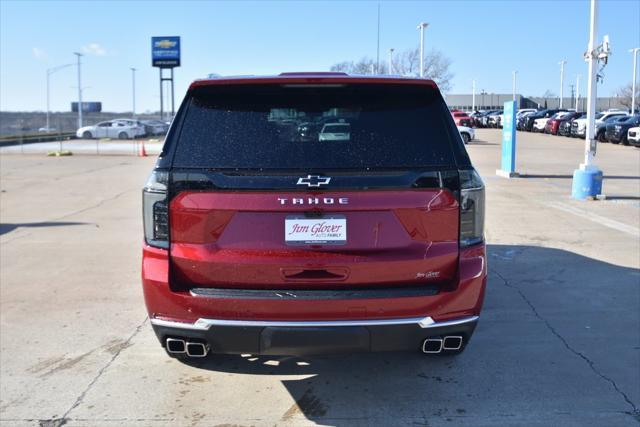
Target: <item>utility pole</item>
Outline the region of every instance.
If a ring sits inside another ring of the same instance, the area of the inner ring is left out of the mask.
[[[427,28],[429,24],[424,22],[422,22],[417,27],[420,31],[420,77],[424,79],[424,32],[425,28]]]
[[[82,99],[81,73],[81,60],[82,54],[78,52],[73,52],[77,57],[77,65],[78,87],[78,128],[83,128]]]
[[[388,65],[388,74],[393,74],[392,56],[394,51],[394,48],[390,48],[389,50]]]
[[[378,2],[377,9],[377,41],[376,62],[376,73],[380,73],[380,19],[380,5]]]
[[[628,51],[632,53],[633,59],[633,65],[632,88],[632,97],[631,114],[634,115],[635,113],[635,103],[636,87],[637,73],[636,69],[637,63],[637,55],[640,50],[640,48],[633,48]]]
[[[571,100],[569,106],[573,105],[574,101],[575,92],[574,91],[575,86],[572,83],[570,86],[570,94]]]
[[[580,74],[577,74],[576,79],[576,101],[575,106],[576,112],[580,111],[579,109],[580,91],[579,87],[580,79]]]
[[[75,64],[70,63],[46,69],[46,128],[48,132],[50,128],[50,76],[56,72],[63,69],[71,66]]]
[[[513,99],[511,100],[516,101],[516,80],[518,71],[515,71],[514,69],[513,74],[512,85]]]
[[[475,105],[475,97],[476,83],[475,79],[473,80],[472,81],[472,111],[474,111],[476,110]]]
[[[563,89],[564,69],[564,65],[568,62],[565,60],[563,60],[559,62],[560,68],[560,93],[559,104],[559,108],[563,108]]]
[[[137,69],[132,67],[130,69],[132,72],[132,117],[135,118],[136,112],[135,114],[136,108],[135,97],[136,95],[135,82],[135,73]]]

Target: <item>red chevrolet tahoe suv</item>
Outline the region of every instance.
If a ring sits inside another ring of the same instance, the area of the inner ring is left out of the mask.
[[[484,237],[484,185],[471,163],[452,118],[435,83],[425,79],[350,76],[342,73],[286,73],[272,77],[215,78],[192,83],[172,124],[161,154],[143,190],[144,237],[142,279],[146,304],[153,329],[169,355],[180,358],[204,357],[209,353],[292,355],[368,351],[421,351],[425,353],[458,354],[465,348],[476,326],[483,301],[487,271]]]

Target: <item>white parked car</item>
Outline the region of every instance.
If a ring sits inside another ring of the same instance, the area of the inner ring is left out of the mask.
[[[350,124],[346,123],[326,123],[322,128],[319,135],[319,141],[346,141],[350,140]]]
[[[474,129],[469,127],[463,126],[457,126],[457,128],[463,140],[464,144],[466,144],[475,139],[475,133]]]
[[[640,127],[633,127],[628,130],[627,137],[629,144],[638,147],[640,146]]]
[[[587,121],[586,116],[583,118],[574,120],[572,123],[571,135],[580,137],[584,138],[586,131],[586,123]],[[615,116],[625,116],[629,115],[626,112],[617,110],[607,111],[596,114],[595,119],[595,124],[597,125],[602,124],[608,119]]]
[[[518,109],[516,115],[516,119],[521,117],[521,116],[529,114],[537,111],[536,109],[528,108],[526,109]]]
[[[86,126],[77,130],[76,135],[79,138],[89,139],[96,138],[104,138],[131,139],[137,137],[141,137],[145,135],[145,128],[139,121],[127,119],[117,119],[115,120],[105,121],[92,126]]]

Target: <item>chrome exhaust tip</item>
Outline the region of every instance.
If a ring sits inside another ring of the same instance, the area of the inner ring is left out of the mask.
[[[206,344],[198,342],[186,342],[186,352],[189,357],[200,358],[204,357],[208,354],[209,350],[209,346]]]
[[[463,341],[463,337],[461,336],[445,336],[442,349],[445,350],[459,350],[462,346]]]
[[[175,354],[183,354],[187,352],[186,348],[186,344],[184,340],[180,339],[172,338],[166,338],[166,349],[168,353]]]
[[[422,347],[422,352],[426,354],[436,354],[441,352],[443,348],[443,338],[428,338],[424,340]]]

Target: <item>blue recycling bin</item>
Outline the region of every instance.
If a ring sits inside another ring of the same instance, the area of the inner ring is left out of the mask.
[[[576,169],[573,174],[572,191],[572,198],[583,200],[589,198],[595,197],[598,195],[602,194],[603,171],[594,168],[587,170]]]

